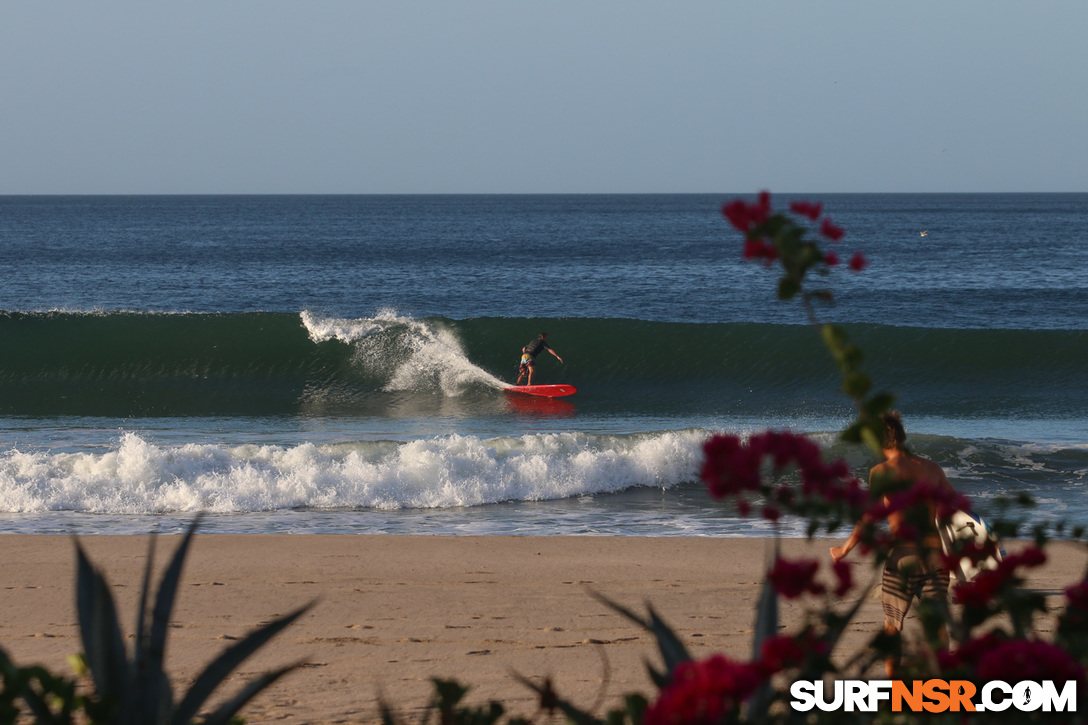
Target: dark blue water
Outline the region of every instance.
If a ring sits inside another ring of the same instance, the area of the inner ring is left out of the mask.
[[[694,480],[701,441],[712,431],[788,427],[813,433],[828,445],[851,414],[834,371],[798,305],[774,300],[775,272],[741,258],[741,239],[718,212],[729,195],[585,196],[0,197],[0,530],[139,531],[209,509],[213,530],[732,535],[760,532],[707,500]],[[956,485],[982,499],[1026,488],[1047,502],[1047,514],[1088,521],[1081,488],[1088,470],[1088,385],[1082,372],[1088,348],[1088,281],[1081,272],[1088,247],[1088,195],[1084,194],[1016,195],[831,195],[822,197],[827,214],[848,232],[837,250],[844,259],[861,250],[871,263],[863,273],[837,268],[814,282],[833,290],[836,304],[818,310],[822,319],[842,322],[867,352],[867,369],[879,386],[895,391],[917,448],[946,466]],[[538,382],[568,382],[581,388],[573,398],[549,402],[504,394],[522,345],[544,328],[566,363],[541,357]],[[870,459],[839,448],[863,476]]]
[[[221,312],[316,312],[339,317],[367,317],[386,306],[412,316],[476,317],[619,318],[673,322],[800,322],[796,309],[772,303],[764,271],[739,259],[739,238],[717,212],[727,195],[648,196],[502,196],[0,197],[0,238],[6,282],[0,292],[0,309],[19,312],[56,309]],[[862,250],[873,262],[864,275],[835,274],[838,304],[829,317],[850,321],[948,328],[1084,329],[1088,282],[1082,274],[1088,194],[987,195],[830,195],[823,198],[827,213],[846,230],[845,251]]]

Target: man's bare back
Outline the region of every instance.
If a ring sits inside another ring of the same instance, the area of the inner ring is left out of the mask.
[[[934,462],[912,454],[901,448],[894,448],[884,451],[886,461],[871,468],[870,483],[881,478],[914,482],[927,481],[937,486],[938,490],[954,493],[954,489],[948,480],[942,468]],[[891,534],[896,536],[902,523],[902,513],[895,512],[888,516],[888,523]],[[935,530],[927,537],[926,545],[939,546],[939,539]],[[930,520],[936,519],[936,504],[930,503]]]

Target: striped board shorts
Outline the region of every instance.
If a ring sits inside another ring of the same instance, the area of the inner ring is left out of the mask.
[[[900,544],[893,549],[885,565],[882,578],[882,600],[886,625],[893,625],[896,631],[901,631],[904,620],[915,597],[930,599],[947,600],[951,572],[945,567],[940,548],[927,549],[924,555],[915,544]]]

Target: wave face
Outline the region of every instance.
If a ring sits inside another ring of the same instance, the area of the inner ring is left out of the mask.
[[[574,383],[581,391],[574,401],[582,411],[701,415],[754,415],[804,409],[831,415],[842,411],[846,400],[835,392],[839,377],[816,333],[809,327],[750,323],[699,324],[607,319],[418,319],[385,310],[369,318],[339,319],[308,313],[169,314],[149,313],[7,313],[0,316],[0,413],[13,416],[64,415],[105,416],[272,415],[304,412],[385,415],[413,407],[431,413],[444,406],[486,415],[504,398],[495,391],[514,380],[519,349],[539,331],[548,331],[565,365],[546,355],[539,359],[537,381]],[[867,354],[865,366],[877,387],[894,390],[913,415],[1013,418],[1082,416],[1088,385],[1081,366],[1088,357],[1088,332],[1073,330],[961,330],[854,325],[847,330]]]

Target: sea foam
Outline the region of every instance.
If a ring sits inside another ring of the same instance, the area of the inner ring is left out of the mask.
[[[476,384],[498,389],[506,386],[504,382],[471,362],[455,332],[439,323],[405,316],[392,309],[382,309],[370,318],[347,319],[322,317],[306,310],[299,314],[311,340],[316,343],[335,340],[355,347],[353,362],[365,373],[382,377],[385,381],[384,390],[391,392],[410,391],[415,392],[436,389],[453,398]]]
[[[0,511],[11,513],[59,511],[124,514],[147,514],[204,511],[223,514],[292,509],[385,509],[466,507],[510,501],[541,501],[618,491],[634,487],[670,487],[695,479],[706,431],[687,430],[626,435],[594,435],[582,433],[551,433],[487,439],[468,435],[449,435],[409,441],[367,441],[322,445],[307,442],[292,446],[190,444],[174,446],[157,445],[134,432],[123,433],[114,448],[103,452],[54,453],[11,450],[0,455]]]

